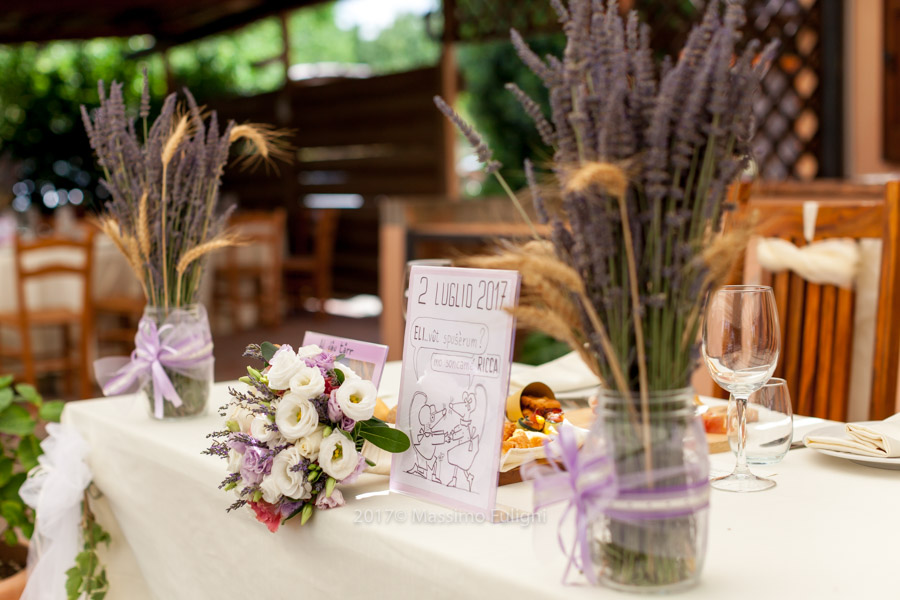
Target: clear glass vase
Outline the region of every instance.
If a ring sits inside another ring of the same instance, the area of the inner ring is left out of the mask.
[[[142,320],[149,320],[155,324],[159,335],[160,344],[165,346],[179,348],[193,340],[209,346],[209,358],[173,367],[163,365],[163,370],[171,383],[181,402],[181,406],[176,406],[173,402],[163,399],[161,411],[157,409],[153,377],[148,378],[141,388],[148,400],[150,413],[154,418],[170,419],[195,416],[205,412],[213,378],[212,342],[207,313],[202,304],[194,304],[176,308],[170,308],[167,314],[164,308],[149,305],[145,307]]]
[[[692,389],[685,389],[650,393],[646,410],[642,409],[639,393],[635,392],[627,398],[611,390],[601,390],[593,440],[604,444],[614,461],[618,490],[616,497],[591,524],[592,558],[597,578],[603,585],[620,590],[640,593],[677,591],[697,585],[704,562],[707,539],[709,484],[708,447],[703,427],[695,412]]]

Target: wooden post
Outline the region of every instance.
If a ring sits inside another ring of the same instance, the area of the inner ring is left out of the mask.
[[[449,105],[454,105],[458,92],[458,77],[453,36],[456,29],[455,14],[455,0],[444,0],[443,6],[444,16],[444,27],[442,49],[440,64],[440,94]],[[456,131],[452,123],[441,114],[437,113],[442,122],[443,160],[442,178],[443,182],[443,193],[447,198],[455,200],[459,198],[459,182],[456,172],[455,145],[456,139]]]

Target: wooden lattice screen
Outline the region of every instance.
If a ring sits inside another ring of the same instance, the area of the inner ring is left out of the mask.
[[[762,93],[756,105],[757,132],[754,144],[754,154],[761,176],[768,180],[800,179],[807,180],[822,176],[835,177],[842,175],[841,168],[841,3],[824,0],[748,0],[745,37],[764,40],[779,39],[781,46],[779,57],[764,79]],[[448,20],[450,39],[457,41],[473,41],[507,36],[510,26],[531,33],[560,30],[548,0],[446,0],[449,10]],[[619,3],[623,9],[635,7],[654,28],[653,46],[659,54],[673,54],[682,46],[690,28],[701,16],[700,2],[689,0],[626,0]]]

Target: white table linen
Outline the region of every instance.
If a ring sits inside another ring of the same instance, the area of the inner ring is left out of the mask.
[[[408,497],[387,492],[387,477],[364,474],[355,485],[343,486],[347,507],[317,513],[304,528],[294,519],[272,535],[246,509],[227,515],[225,509],[234,497],[216,488],[226,472],[224,461],[200,454],[209,445],[205,435],[222,424],[213,409],[204,417],[170,422],[151,422],[146,403],[125,397],[68,404],[63,421],[76,427],[91,445],[90,464],[103,497],[99,509],[115,517],[119,548],[110,564],[111,598],[146,598],[169,599],[267,597],[392,598],[564,598],[631,597],[606,589],[562,586],[559,572],[535,552],[536,539],[543,540],[546,557],[561,557],[550,538],[536,534],[542,528],[515,524],[474,523],[465,515]],[[900,531],[900,514],[896,500],[898,473],[868,468],[803,449],[789,452],[783,463],[754,470],[779,482],[775,489],[751,495],[712,491],[708,553],[700,586],[682,596],[694,599],[818,598],[883,597],[897,589],[896,560],[884,531]],[[531,507],[531,486],[522,483],[501,487],[497,502],[516,508]],[[389,363],[382,384],[382,394],[395,403],[400,363]],[[729,452],[711,457],[713,471],[730,472],[734,458]],[[210,408],[225,403],[225,383],[215,386]]]

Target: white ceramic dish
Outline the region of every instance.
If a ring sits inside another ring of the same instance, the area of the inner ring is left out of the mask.
[[[824,449],[812,448],[814,450],[826,455],[847,460],[865,466],[876,468],[891,470],[900,470],[900,458],[894,458],[872,457],[855,454]],[[848,438],[845,428],[845,423],[828,425],[815,430],[805,435],[803,439],[804,444],[808,446],[807,441],[810,436],[822,436],[844,438]],[[876,420],[872,422],[865,422],[862,424],[873,424],[878,422]]]

